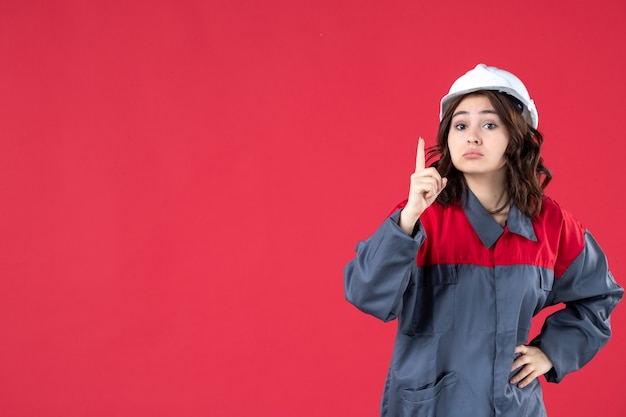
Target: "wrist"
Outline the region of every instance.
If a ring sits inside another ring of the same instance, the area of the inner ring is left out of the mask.
[[[399,217],[398,224],[401,229],[409,236],[414,236],[417,223],[419,219],[419,215],[412,214],[407,212],[406,210],[402,210]]]

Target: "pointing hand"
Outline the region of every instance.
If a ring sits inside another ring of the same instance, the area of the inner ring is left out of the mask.
[[[409,236],[413,231],[415,224],[426,208],[430,206],[445,187],[447,183],[447,179],[441,177],[438,171],[433,167],[425,168],[425,143],[423,139],[419,138],[417,150],[415,172],[411,175],[409,192],[407,204],[400,214],[400,218],[399,225]]]

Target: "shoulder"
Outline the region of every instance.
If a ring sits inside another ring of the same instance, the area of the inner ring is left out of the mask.
[[[586,229],[569,211],[565,209],[553,199],[546,196],[542,201],[541,213],[533,220],[534,227],[539,236],[543,235],[544,241],[549,243],[557,257],[555,268],[555,276],[560,277],[569,266],[581,253],[585,246],[585,237]]]
[[[544,196],[542,200],[542,205],[540,213],[539,213],[534,221],[539,222],[560,230],[564,228],[576,231],[581,234],[585,232],[585,228],[568,210],[564,208],[554,199],[548,196]]]

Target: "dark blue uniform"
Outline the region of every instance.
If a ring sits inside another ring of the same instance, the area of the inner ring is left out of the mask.
[[[381,416],[497,417],[546,416],[539,380],[522,389],[509,382],[516,345],[531,344],[540,347],[555,365],[546,375],[547,381],[558,382],[567,374],[582,367],[607,343],[611,334],[609,316],[623,295],[623,290],[612,277],[603,252],[589,232],[551,199],[544,198],[541,212],[531,221],[512,204],[506,227],[500,226],[470,192],[467,201],[446,208],[435,202],[421,215],[415,236],[411,238],[398,227],[399,209],[367,240],[357,245],[356,256],[345,268],[345,293],[347,300],[363,311],[386,321],[399,318],[399,325],[394,350],[381,405]],[[532,317],[544,308],[562,302],[565,307],[548,317],[538,338],[528,341]]]

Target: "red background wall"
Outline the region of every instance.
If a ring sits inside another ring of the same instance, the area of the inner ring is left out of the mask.
[[[438,101],[455,78],[480,62],[511,69],[524,80],[537,103],[546,144],[544,158],[556,177],[547,191],[581,220],[603,245],[617,280],[625,284],[624,147],[626,5],[620,0],[586,2],[416,1],[140,1],[2,0],[0,9],[0,412],[4,416],[376,416],[395,329],[357,311],[343,299],[343,266],[352,256],[356,241],[367,237],[406,193],[418,135],[432,145],[438,122]],[[589,366],[557,385],[543,385],[550,417],[624,416],[626,409],[622,380],[626,370],[626,308],[619,306],[613,318],[615,337]]]

